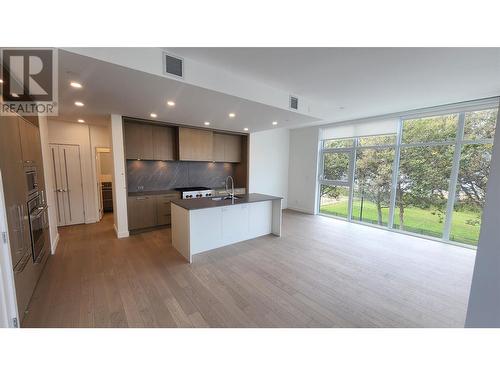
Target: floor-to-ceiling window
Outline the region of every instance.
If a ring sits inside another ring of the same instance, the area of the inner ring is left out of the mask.
[[[355,139],[349,138],[350,139],[328,140],[323,141],[320,171],[320,198],[319,209],[321,213],[345,218],[349,218],[349,211],[350,183],[352,172],[352,168]]]
[[[358,221],[384,226],[388,225],[393,165],[395,153],[395,144],[396,138],[394,135],[374,136],[358,137],[357,142],[354,172],[352,210],[352,219]]]
[[[498,107],[457,111],[438,115],[402,117],[397,120],[398,125],[391,133],[324,139],[321,145],[319,185],[319,210],[321,214],[343,218],[350,221],[366,223],[394,230],[470,245],[477,245],[493,144]]]

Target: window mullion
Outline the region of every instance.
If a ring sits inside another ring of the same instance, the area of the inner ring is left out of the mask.
[[[388,224],[388,228],[393,228],[395,207],[396,202],[397,184],[399,172],[400,157],[402,134],[403,120],[399,119],[397,131],[395,150],[393,165],[392,178],[390,199],[389,212]]]
[[[358,138],[356,138],[355,141],[355,146],[353,150],[352,149],[350,157],[349,174],[349,184],[350,190],[349,188],[348,210],[348,221],[352,221],[352,215],[353,195],[354,177],[355,171],[356,151],[356,147],[358,143]]]
[[[457,132],[452,168],[449,184],[448,191],[448,197],[446,211],[445,221],[443,230],[443,234],[442,238],[445,240],[449,240],[449,236],[451,231],[452,218],[456,194],[456,190],[458,178],[462,145],[464,135],[465,117],[465,113],[461,112],[459,115]]]

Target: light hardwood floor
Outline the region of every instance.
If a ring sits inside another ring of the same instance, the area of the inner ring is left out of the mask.
[[[269,235],[195,256],[193,264],[189,265],[171,246],[170,229],[149,232],[122,239],[116,239],[112,227],[112,216],[106,216],[101,223],[60,228],[60,241],[56,254],[50,258],[35,292],[23,323],[23,327],[463,327],[475,254],[472,250],[412,237],[328,218],[285,211],[283,219],[283,236],[279,238]]]

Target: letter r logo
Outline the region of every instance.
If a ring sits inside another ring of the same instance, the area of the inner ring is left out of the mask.
[[[49,49],[2,49],[2,71],[3,81],[2,94],[4,102],[44,102],[53,100],[53,51]]]

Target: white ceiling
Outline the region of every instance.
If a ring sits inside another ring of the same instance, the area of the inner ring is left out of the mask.
[[[159,116],[154,120],[205,127],[204,122],[209,120],[211,128],[243,132],[245,127],[251,132],[274,128],[272,121],[278,121],[277,127],[297,126],[319,119],[289,111],[243,99],[233,96],[187,84],[183,82],[147,73],[61,50],[59,50],[59,120],[75,122],[80,118],[91,124],[99,125],[108,123],[109,115],[113,113],[133,117],[149,119],[152,111]],[[68,84],[73,80],[83,83],[83,89],[75,89]],[[170,99],[176,103],[175,107],[169,107],[165,104]],[[85,103],[85,107],[78,107],[74,105],[75,100]],[[234,112],[237,116],[231,119],[227,114]]]
[[[202,126],[204,121],[210,121],[213,128],[241,131],[247,126],[251,132],[274,128],[271,121],[278,121],[278,127],[293,127],[350,120],[500,95],[500,48],[167,48],[168,51],[186,59],[217,68],[222,72],[233,73],[248,80],[304,97],[317,108],[321,108],[319,118],[268,105],[263,94],[262,103],[238,97],[237,89],[233,95],[217,91],[211,86],[201,87],[139,70],[133,69],[62,50],[59,51],[59,68],[60,120],[71,121],[82,117],[89,123],[106,123],[110,112],[133,117],[148,118],[151,112],[157,113],[160,121]],[[67,85],[72,78],[84,83],[83,90],[76,90]],[[74,100],[84,101],[85,108],[74,107]],[[165,106],[166,100],[175,100],[175,109]],[[229,119],[228,112],[236,112],[236,118]]]
[[[173,53],[209,64],[265,82],[275,87],[306,97],[324,105],[325,121],[341,121],[391,113],[500,95],[500,48],[167,48]]]

